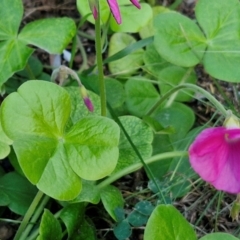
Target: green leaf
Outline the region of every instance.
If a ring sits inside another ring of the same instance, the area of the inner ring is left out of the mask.
[[[156,50],[156,49],[153,43],[147,46],[143,56],[143,60],[145,64],[144,67],[149,73],[157,77],[159,72],[166,67],[171,66],[171,64],[167,62],[164,58],[162,58]]]
[[[131,226],[129,224],[127,220],[124,220],[122,221],[115,226],[113,230],[114,234],[118,240],[123,240],[127,239],[131,236],[132,232]]]
[[[85,208],[84,204],[80,203],[76,203],[78,204],[72,204],[68,205],[61,210],[60,217],[61,219],[64,223],[67,229],[68,234],[68,238],[70,238],[80,229],[80,225],[84,220],[84,214]]]
[[[73,20],[65,17],[66,18],[53,18],[37,20],[26,25],[22,30],[19,35],[18,39],[26,44],[31,44],[43,49],[48,52],[53,54],[54,53],[61,53],[66,48],[68,44],[76,33],[76,28],[75,24]]]
[[[38,79],[38,77],[42,74],[43,68],[43,66],[40,60],[34,56],[31,56],[28,60],[28,62],[25,68],[21,71],[16,74],[20,75],[20,76],[28,79]]]
[[[1,58],[0,65],[0,86],[10,77],[14,74],[13,73],[23,69],[27,62],[29,57],[33,53],[33,49],[29,48],[25,44],[21,42],[16,39],[9,39],[11,40],[7,40],[0,42],[0,60]]]
[[[134,208],[136,208],[134,209],[144,215],[150,216],[153,211],[155,207],[153,206],[151,202],[147,201],[140,201],[140,202],[136,204]]]
[[[239,239],[227,233],[222,233],[218,232],[220,233],[214,233],[208,234],[198,240],[237,240]]]
[[[0,160],[3,159],[9,155],[10,151],[10,146],[8,146],[12,144],[12,140],[8,138],[6,134],[4,132],[1,125],[1,120],[0,123]]]
[[[19,28],[23,12],[22,0],[1,0],[0,21],[0,89],[2,84],[16,72],[22,70],[25,66],[29,58],[33,52],[33,49],[28,47],[27,44],[31,44],[43,48],[43,49],[52,53],[61,53],[62,51],[67,45],[76,32],[76,27],[73,20],[66,18],[62,18],[38,20],[34,22],[27,24],[19,34]]]
[[[125,6],[127,5],[120,5],[120,10],[122,18],[122,22],[121,24],[117,24],[115,20],[116,19],[111,18],[110,22],[110,26],[113,31],[118,32],[127,32],[134,33],[139,32],[142,27],[146,26],[149,21],[151,20],[153,15],[151,6],[150,5],[145,3],[141,3],[141,9],[137,9],[137,8],[131,5]]]
[[[151,128],[140,119],[134,116],[121,116],[119,119],[136,147],[139,151],[144,160],[145,159],[151,156],[152,152],[152,148],[151,144],[153,139],[153,134]],[[114,173],[115,173],[135,163],[140,161],[138,156],[136,154],[129,142],[122,131],[121,131],[119,147],[119,152],[120,150],[118,163],[114,171]]]
[[[163,240],[195,240],[197,239],[196,235],[194,231],[190,225],[186,220],[179,212],[178,210],[171,205],[160,205],[155,208],[155,209],[150,217],[145,229],[144,238],[146,240],[160,239]]]
[[[89,98],[90,98],[92,103],[94,107],[94,112],[92,113],[91,114],[85,105],[83,101],[79,91],[79,87],[65,87],[70,96],[71,102],[71,116],[70,114],[71,123],[74,124],[80,120],[82,118],[86,116],[99,116],[101,113],[101,109],[100,100],[99,96],[90,91],[88,91]]]
[[[159,54],[168,61],[174,64],[184,67],[190,67],[195,65],[199,63],[203,56],[206,46],[206,42],[205,38],[203,34],[195,22],[184,16],[179,13],[173,12],[168,12],[157,15],[154,20],[154,27],[155,31],[154,42],[156,48]]]
[[[175,129],[175,133],[169,135],[170,139],[172,143],[175,147],[176,148],[177,146],[185,136],[190,129],[191,129],[193,125],[195,120],[195,116],[193,110],[187,106],[181,103],[174,102],[170,107],[167,107],[162,109],[158,109],[158,110],[154,112],[154,118],[157,120],[165,127],[171,126]]]
[[[113,78],[106,77],[105,80],[106,93],[107,101],[111,106],[112,108],[116,108],[122,106],[125,100],[125,92],[123,86],[124,85],[117,80]],[[88,76],[82,76],[81,78],[82,82],[85,86],[86,87],[92,90],[96,93],[99,94],[99,80],[97,75],[92,74]],[[94,113],[95,111],[95,102],[94,104]],[[99,109],[99,116],[100,114],[100,107]]]
[[[122,84],[118,81],[112,78],[105,78],[106,88],[106,92],[107,100],[111,105],[112,108],[116,108],[122,106],[125,100],[125,92]]]
[[[12,211],[18,214],[23,215],[25,214],[37,192],[37,189],[32,185],[23,177],[15,172],[11,172],[6,174],[0,178],[0,194],[1,196],[0,201],[0,205],[3,206],[7,205],[10,209]]]
[[[134,52],[116,61],[112,62],[109,63],[109,69],[111,73],[116,74],[126,75],[127,74],[131,74],[135,72],[141,67],[142,63],[143,49],[139,49]],[[117,33],[113,34],[110,40],[109,47],[109,51],[108,56],[111,56],[123,49],[127,47],[127,46],[136,42],[136,41],[133,37],[126,33]]]
[[[88,219],[84,219],[80,226],[80,227],[77,232],[75,232],[71,238],[68,240],[97,240],[96,236],[95,229]]]
[[[99,189],[96,185],[95,182],[83,180],[82,183],[82,190],[80,194],[73,200],[71,201],[72,203],[79,202],[89,202],[93,204],[95,204],[99,203],[100,199],[100,194]]]
[[[60,224],[56,218],[54,216],[48,209],[44,209],[44,213],[41,220],[39,233],[41,234],[37,237],[37,240],[44,240],[48,239],[61,240],[62,238],[62,230]]]
[[[134,227],[138,227],[142,226],[146,224],[148,220],[148,216],[144,215],[137,211],[134,211],[130,213],[127,219],[130,224]]]
[[[126,101],[127,106],[130,112],[135,115],[139,117],[146,115],[149,110],[153,107],[160,98],[160,96],[153,84],[146,79],[141,77],[133,77],[135,78],[131,78],[126,82],[125,87],[127,100]]]
[[[239,67],[240,58],[239,54],[240,48],[239,23],[240,19],[239,14],[240,9],[240,5],[238,0],[228,0],[230,1],[218,0],[214,1],[200,0],[196,6],[196,16],[199,24],[202,28],[206,36],[208,45],[206,53],[203,58],[203,62],[205,70],[212,76],[219,79],[232,82],[239,82],[239,77],[240,71]]]
[[[41,190],[50,196],[60,200],[72,200],[81,192],[81,181],[80,177],[89,180],[96,180],[104,177],[110,174],[114,169],[117,163],[118,157],[118,144],[120,132],[117,124],[113,121],[109,119],[95,116],[84,117],[72,126],[66,129],[70,116],[71,106],[70,97],[66,90],[52,83],[37,80],[25,82],[19,89],[17,93],[10,94],[3,102],[1,108],[1,118],[3,129],[6,133],[13,141],[13,147],[17,155],[21,167],[27,178]],[[48,184],[54,181],[54,185]]]
[[[119,189],[113,186],[109,185],[100,190],[102,191],[100,192],[101,196],[101,199],[104,206],[104,207],[110,216],[116,221],[117,221],[117,218],[115,214],[115,210],[120,207],[120,208],[123,207],[124,201],[121,193]]]
[[[157,14],[169,11],[169,9],[162,6],[154,6],[153,8],[152,6],[153,15],[152,17],[145,26],[141,28],[139,33],[142,39],[145,38],[149,37],[154,35],[153,20],[153,19]]]
[[[189,69],[187,69],[175,66],[171,66],[171,67],[164,68],[163,70],[159,72],[158,76],[159,86],[162,95],[166,94],[169,91],[173,88],[179,85],[179,84],[188,83],[196,84],[197,78],[195,72],[191,71],[191,73],[189,73]],[[177,101],[184,102],[191,101],[193,97],[193,91],[185,90],[181,90],[171,96],[172,100],[174,96],[174,100]]]
[[[23,8],[22,1],[20,0],[1,0],[0,17],[0,41],[9,39],[10,35],[12,37],[16,37],[23,13]]]

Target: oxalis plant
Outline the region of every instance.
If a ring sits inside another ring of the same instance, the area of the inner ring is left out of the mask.
[[[224,106],[208,92],[196,85],[197,77],[194,68],[199,65],[216,81],[238,82],[240,57],[239,53],[240,5],[239,0],[198,0],[195,10],[196,20],[192,20],[172,10],[176,3],[170,9],[154,5],[155,1],[141,2],[134,0],[101,0],[77,1],[77,7],[83,18],[77,28],[74,21],[68,18],[51,18],[32,22],[20,28],[23,11],[22,0],[2,0],[0,11],[0,78],[1,92],[4,97],[0,110],[0,158],[11,165],[11,172],[5,167],[0,167],[0,213],[2,225],[11,224],[16,231],[4,236],[5,240],[12,236],[14,240],[53,239],[93,240],[97,239],[95,226],[87,211],[93,206],[101,207],[100,202],[108,214],[108,220],[116,239],[129,239],[134,228],[144,228],[144,239],[149,240],[161,239],[193,240],[198,238],[195,229],[202,217],[192,226],[172,204],[191,190],[191,181],[195,184],[200,183],[199,176],[217,190],[211,203],[218,197],[218,209],[224,192],[238,195],[230,213],[233,219],[237,219],[240,201],[239,152],[240,121],[233,105]],[[88,21],[95,25],[96,65],[82,69],[75,71],[71,68],[72,62],[67,66],[59,66],[53,70],[50,77],[42,72],[43,66],[32,55],[34,51],[32,46],[38,47],[52,54],[61,53],[71,41],[73,48],[71,55],[75,55],[74,47],[77,42],[84,59],[85,54],[78,34],[84,21]],[[145,197],[133,206],[131,212],[125,210],[124,199],[121,191],[113,183],[143,167],[149,179],[147,188],[137,193]],[[209,127],[207,125],[194,128],[195,116],[193,110],[186,104],[192,100],[198,94],[202,95],[216,111],[215,117],[224,118],[223,126]],[[232,240],[239,239],[228,233],[218,232],[216,225],[215,231],[200,238],[202,240]],[[106,64],[112,77],[106,77],[103,68]],[[138,33],[140,40],[136,40],[130,33]]]

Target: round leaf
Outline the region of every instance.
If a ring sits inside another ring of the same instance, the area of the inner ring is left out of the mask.
[[[146,240],[160,239],[163,240],[177,240],[175,239],[184,240],[195,240],[197,239],[196,235],[194,231],[190,225],[185,219],[178,211],[177,209],[170,205],[160,205],[155,208],[155,209],[150,217],[145,229],[144,238]]]
[[[210,233],[212,234],[207,234],[207,235],[199,239],[200,240],[237,240],[239,239],[227,233]]]
[[[170,107],[159,109],[154,113],[154,118],[158,120],[164,127],[168,127],[170,126],[174,128],[175,132],[175,133],[169,135],[170,139],[175,147],[180,143],[187,133],[192,127],[194,123],[195,119],[195,116],[193,110],[187,106],[181,103],[174,102]]]
[[[172,12],[168,12],[157,15],[154,20],[154,27],[155,31],[154,42],[156,48],[160,55],[168,61],[176,65],[186,67],[190,67],[195,65],[199,63],[203,57],[204,51],[206,47],[205,41],[206,41],[203,34],[195,22],[184,16],[178,13]]]
[[[139,69],[142,64],[143,49],[140,49],[118,60],[109,63],[109,68],[112,74],[130,74],[136,72],[138,68]],[[111,56],[130,45],[136,42],[136,41],[133,37],[128,34],[124,33],[117,33],[113,34],[110,40],[109,51],[109,56]]]
[[[114,234],[118,240],[123,240],[127,239],[131,236],[132,232],[131,226],[129,224],[126,220],[123,220],[123,221],[117,224],[117,226],[115,226],[113,232],[114,230]]]
[[[126,82],[125,87],[127,100],[126,101],[127,106],[130,112],[137,116],[141,117],[147,114],[147,113],[156,103],[160,98],[160,96],[156,89],[152,83],[143,80],[147,80],[146,79],[139,77],[134,77],[136,78],[131,78]]]

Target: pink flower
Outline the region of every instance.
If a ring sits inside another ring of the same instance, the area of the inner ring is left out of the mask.
[[[121,24],[122,20],[121,21],[121,16],[118,3],[117,0],[107,0],[109,6],[113,16],[118,24]],[[134,6],[135,4],[135,6],[140,9],[141,7],[138,1],[139,0],[130,0]]]
[[[225,191],[231,193],[235,194],[240,193],[240,129],[236,125],[233,129],[231,125],[231,128],[225,127],[221,127],[209,128],[202,131],[197,137],[191,145],[189,149],[189,157],[192,167],[200,176],[204,180],[208,182],[213,185],[216,189]]]

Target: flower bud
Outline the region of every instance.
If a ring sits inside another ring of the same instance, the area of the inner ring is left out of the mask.
[[[88,96],[86,88],[82,85],[80,87],[80,93],[82,97],[85,104],[89,111],[93,112],[94,110],[93,104],[92,103],[89,97]]]
[[[240,210],[240,193],[239,195],[238,193],[237,198],[234,202],[232,208],[230,212],[230,215],[233,221],[235,220],[238,221],[238,218]]]
[[[97,4],[95,0],[88,0],[90,8],[92,12],[93,16],[95,20],[98,18],[98,13]]]
[[[240,122],[238,118],[229,110],[228,113],[228,115],[225,120],[223,125],[227,128],[229,129],[234,128],[240,128]]]

